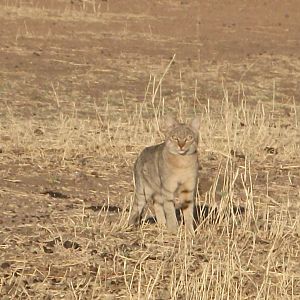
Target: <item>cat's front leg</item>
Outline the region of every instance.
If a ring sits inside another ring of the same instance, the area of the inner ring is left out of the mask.
[[[169,198],[166,198],[164,201],[164,210],[166,217],[166,222],[168,230],[172,233],[177,234],[178,228],[178,223],[176,215],[175,208],[174,200]]]
[[[163,226],[167,225],[168,230],[172,233],[177,233],[178,228],[178,224],[176,216],[174,202],[171,194],[169,195],[165,195],[157,194],[153,196],[154,204],[154,208],[157,221],[158,225]]]
[[[156,193],[153,197],[153,205],[155,213],[156,218],[158,225],[164,227],[166,224],[166,220],[165,213],[163,205],[164,200],[161,194]]]
[[[183,189],[180,193],[180,197],[181,207],[184,217],[185,229],[186,227],[187,231],[193,235],[194,235],[194,220],[193,216],[194,208],[194,192],[193,190]]]

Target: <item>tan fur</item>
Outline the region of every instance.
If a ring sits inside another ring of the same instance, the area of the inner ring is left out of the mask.
[[[164,123],[163,130],[166,139],[163,143],[145,148],[136,160],[134,167],[135,193],[135,198],[129,221],[129,226],[138,223],[147,202],[152,200],[157,221],[161,225],[166,225],[169,231],[176,233],[178,226],[175,211],[175,205],[180,207],[183,212],[186,227],[190,233],[194,234],[193,219],[194,199],[198,175],[198,160],[197,153],[199,122],[198,118],[193,119],[191,123],[187,124],[181,124],[172,118],[167,116]]]

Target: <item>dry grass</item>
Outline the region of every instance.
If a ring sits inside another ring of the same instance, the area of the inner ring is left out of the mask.
[[[269,56],[254,60],[247,64],[201,65],[201,71],[194,65],[188,67],[181,60],[179,70],[173,68],[174,58],[160,60],[155,66],[144,67],[145,57],[129,54],[116,58],[120,63],[128,59],[135,62],[120,64],[118,69],[111,58],[104,66],[97,59],[99,47],[90,48],[91,63],[87,71],[80,69],[87,67],[77,52],[67,57],[56,57],[56,47],[49,48],[49,57],[41,55],[39,73],[44,76],[43,67],[55,59],[58,75],[44,84],[43,76],[39,83],[27,68],[26,72],[1,70],[0,160],[1,164],[0,213],[0,299],[249,299],[298,299],[300,295],[300,163],[299,106],[292,97],[286,97],[286,90],[274,85],[281,79],[296,83],[299,66],[298,61],[289,61],[289,66],[282,70]],[[175,237],[153,224],[145,222],[138,228],[129,231],[127,224],[133,194],[132,165],[139,152],[146,146],[161,141],[162,137],[158,130],[160,119],[170,111],[184,121],[196,114],[201,116],[199,159],[201,164],[199,190],[196,200],[200,213],[196,235],[193,240],[180,229]],[[74,1],[76,5],[72,10],[66,5],[63,10],[47,9],[32,1],[22,9],[23,1],[5,2],[3,13],[10,20],[10,12],[17,18],[26,18],[72,22],[98,22],[100,13],[109,9],[109,1],[91,1]],[[32,39],[32,43],[48,40],[61,42],[61,37],[50,33],[46,36],[28,21],[20,27],[10,50],[18,57],[32,52],[21,44],[27,39]],[[150,80],[139,90],[145,90],[144,96],[133,98],[130,91],[124,96],[122,90],[146,73]],[[87,93],[98,89],[98,80],[114,88],[115,76],[124,85],[94,97]],[[269,67],[273,62],[279,74],[267,78]],[[279,77],[294,65],[295,77]],[[108,15],[101,19],[104,25],[110,17],[117,22],[118,15]],[[204,96],[213,89],[214,100]],[[81,41],[91,39],[86,34]],[[222,73],[227,80],[221,83]],[[122,31],[121,38],[129,37]],[[139,35],[130,36],[138,40]]]
[[[202,119],[200,148],[201,178],[210,178],[212,184],[210,190],[198,197],[197,203],[205,204],[210,208],[217,207],[219,218],[213,213],[206,218],[201,217],[196,236],[192,241],[181,230],[175,238],[154,225],[144,224],[136,230],[128,231],[126,226],[132,194],[130,175],[124,180],[121,175],[124,168],[129,175],[135,155],[145,146],[160,140],[157,131],[157,122],[168,105],[156,94],[154,89],[152,100],[143,102],[133,111],[125,107],[114,112],[108,103],[96,110],[98,121],[78,119],[75,112],[68,116],[61,114],[48,121],[38,123],[17,119],[9,111],[1,124],[1,135],[7,138],[3,147],[2,162],[13,162],[11,166],[29,166],[29,170],[38,168],[37,174],[53,171],[59,178],[61,171],[75,183],[65,187],[59,179],[48,178],[48,186],[57,187],[69,195],[68,199],[50,198],[44,194],[5,188],[0,192],[3,198],[15,197],[12,206],[27,196],[46,210],[49,214],[43,217],[39,211],[26,212],[30,221],[6,227],[2,232],[1,296],[10,298],[59,299],[113,299],[117,298],[132,299],[268,299],[290,299],[300,294],[299,251],[300,220],[299,215],[299,138],[296,108],[273,103],[248,107],[244,98],[234,107],[225,96],[219,108],[209,106],[209,102],[203,107],[192,100],[177,99],[179,110],[182,119],[198,113]],[[88,206],[89,199],[78,196],[76,191],[88,182],[89,176],[100,182],[96,190],[87,190],[85,196],[95,194],[96,202],[104,207]],[[8,167],[2,171],[6,180],[20,186],[25,178],[30,178],[30,172],[23,177]],[[245,210],[244,214],[234,214],[233,206],[242,206]],[[39,221],[30,220],[34,215],[39,216]],[[5,212],[12,217],[14,208]]]

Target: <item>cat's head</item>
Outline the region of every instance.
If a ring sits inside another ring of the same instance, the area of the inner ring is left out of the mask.
[[[174,154],[183,155],[189,155],[195,153],[197,150],[200,121],[198,117],[195,117],[190,123],[186,124],[179,123],[177,120],[170,116],[167,116],[164,120],[163,127],[162,125],[162,130],[165,135],[165,141],[168,151]]]

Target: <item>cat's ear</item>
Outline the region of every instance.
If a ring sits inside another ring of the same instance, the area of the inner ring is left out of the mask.
[[[163,120],[160,127],[160,130],[164,133],[168,132],[171,128],[177,125],[178,125],[178,121],[171,115],[166,115]]]
[[[196,132],[198,132],[200,127],[200,119],[199,117],[195,117],[195,118],[191,120],[190,125],[192,129]]]

